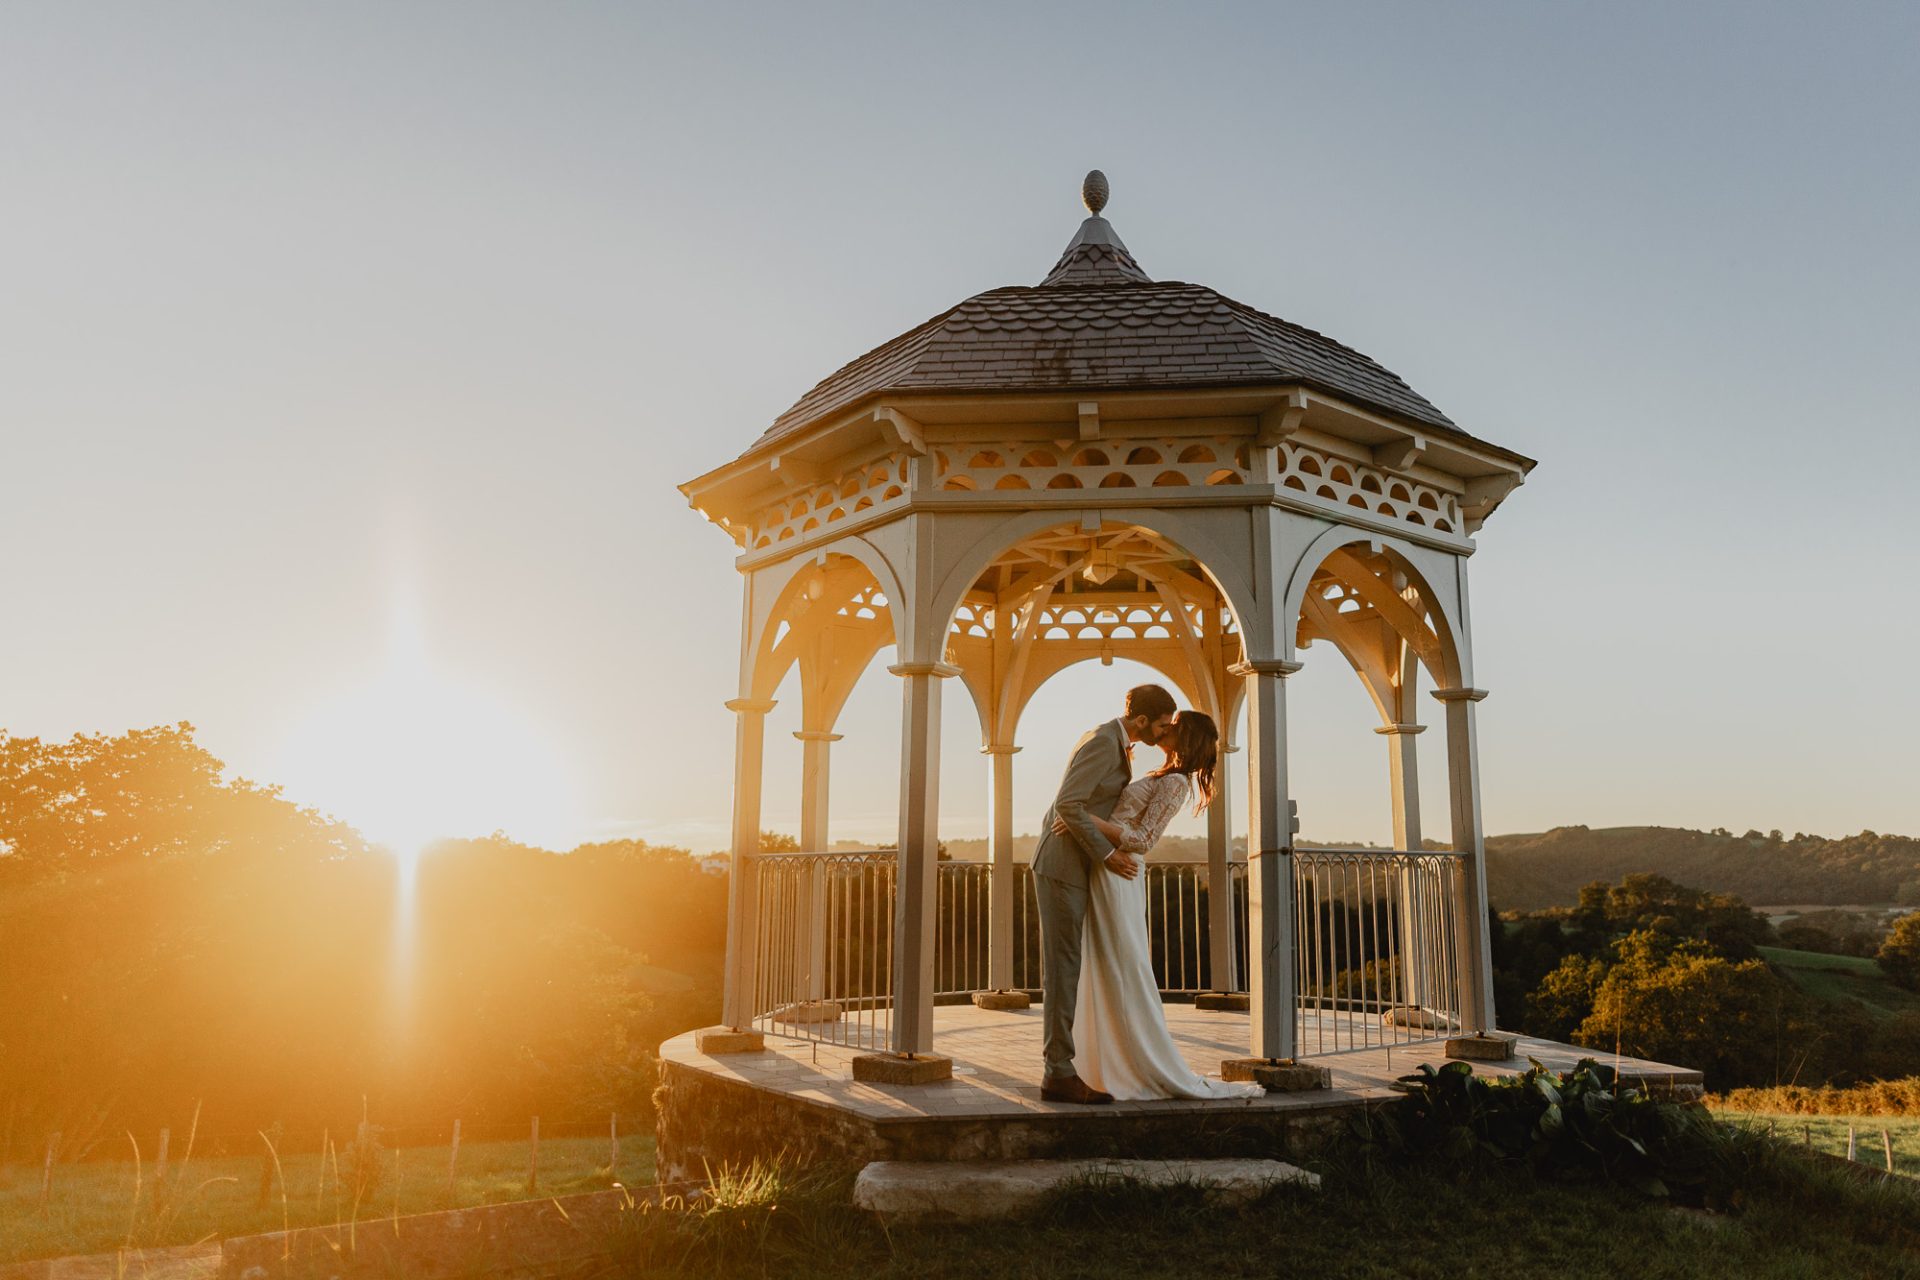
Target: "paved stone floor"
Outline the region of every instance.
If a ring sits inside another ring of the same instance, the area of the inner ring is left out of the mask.
[[[663,1044],[662,1057],[722,1078],[848,1110],[875,1120],[945,1117],[1013,1118],[1038,1113],[1164,1112],[1186,1110],[1323,1108],[1392,1096],[1387,1084],[1423,1062],[1443,1063],[1445,1050],[1439,1041],[1320,1054],[1301,1059],[1331,1069],[1332,1089],[1304,1093],[1272,1094],[1249,1100],[1136,1102],[1093,1108],[1045,1102],[1039,1096],[1041,1008],[995,1013],[960,1004],[935,1010],[934,1051],[954,1060],[954,1079],[931,1085],[889,1086],[853,1081],[849,1062],[862,1048],[767,1035],[767,1052],[711,1057],[696,1052],[691,1032]],[[1197,1072],[1217,1077],[1222,1059],[1247,1052],[1248,1014],[1199,1010],[1188,1004],[1166,1004],[1165,1009],[1172,1036]],[[1474,1063],[1480,1074],[1504,1074],[1526,1069],[1529,1056],[1557,1070],[1586,1057],[1596,1057],[1657,1087],[1698,1085],[1702,1077],[1695,1071],[1522,1036],[1512,1063]],[[1309,1014],[1303,1046],[1351,1043],[1364,1026],[1353,1014]]]

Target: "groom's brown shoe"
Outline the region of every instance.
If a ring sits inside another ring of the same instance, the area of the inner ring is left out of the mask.
[[[1114,1100],[1110,1093],[1093,1089],[1075,1074],[1051,1079],[1043,1079],[1041,1094],[1043,1100],[1088,1105],[1111,1104]]]

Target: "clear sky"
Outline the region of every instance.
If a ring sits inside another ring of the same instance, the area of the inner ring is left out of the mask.
[[[51,737],[188,719],[233,767],[393,838],[506,830],[548,844],[629,833],[717,848],[727,823],[739,594],[730,541],[686,508],[673,485],[728,459],[826,372],[976,291],[1039,279],[1077,226],[1079,177],[1096,165],[1113,181],[1108,216],[1151,275],[1202,282],[1372,354],[1473,433],[1541,459],[1533,478],[1488,523],[1472,566],[1486,812],[1496,833],[1574,822],[1920,832],[1916,466],[1920,465],[1919,10],[1859,4],[1397,6],[388,4],[127,6],[0,4],[0,457],[7,572],[0,640],[0,726]],[[1361,687],[1324,645],[1293,684],[1293,767],[1310,836],[1386,839],[1385,755]],[[836,761],[835,836],[884,839],[894,811],[898,691],[879,671],[854,696]],[[1133,672],[1078,667],[1043,690],[1022,734],[1020,826],[1031,829],[1073,737],[1112,708]],[[971,710],[958,689],[947,698],[944,830],[981,834],[985,777]],[[799,808],[792,700],[774,716],[767,819],[792,829]]]

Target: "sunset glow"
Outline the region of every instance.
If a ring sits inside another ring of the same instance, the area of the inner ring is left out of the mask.
[[[531,721],[497,692],[436,664],[410,595],[401,592],[393,609],[385,664],[370,680],[324,695],[311,706],[286,735],[276,772],[291,797],[341,817],[409,861],[437,838],[483,836],[497,830],[521,840],[565,842],[578,828],[578,803],[562,756]]]

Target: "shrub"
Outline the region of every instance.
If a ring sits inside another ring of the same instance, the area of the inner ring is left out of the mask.
[[[1600,1179],[1623,1184],[1650,1196],[1665,1197],[1680,1189],[1694,1194],[1704,1187],[1712,1161],[1713,1125],[1703,1110],[1654,1098],[1643,1090],[1621,1084],[1611,1067],[1586,1058],[1565,1074],[1553,1072],[1535,1060],[1524,1074],[1492,1078],[1477,1077],[1468,1063],[1452,1061],[1435,1070],[1429,1063],[1399,1081],[1407,1096],[1381,1114],[1379,1128],[1363,1127],[1362,1141],[1401,1152],[1459,1161],[1477,1159],[1525,1163],[1539,1176],[1556,1179]]]

